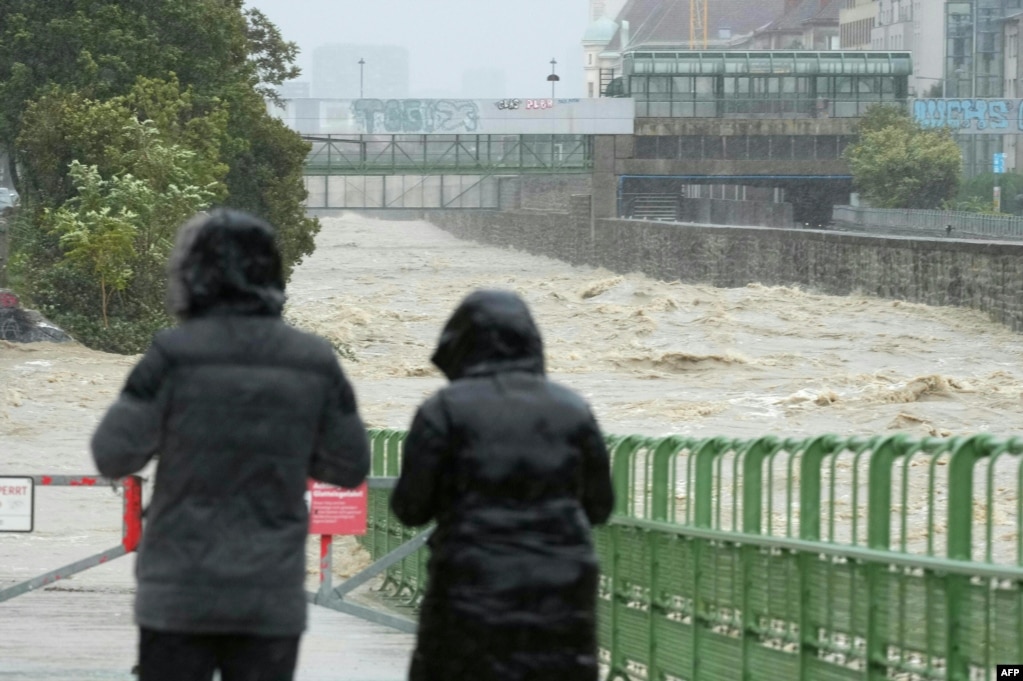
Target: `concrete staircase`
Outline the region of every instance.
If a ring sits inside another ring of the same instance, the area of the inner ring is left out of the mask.
[[[641,194],[633,196],[626,204],[626,217],[634,219],[642,219],[673,222],[678,220],[679,197],[674,194]]]

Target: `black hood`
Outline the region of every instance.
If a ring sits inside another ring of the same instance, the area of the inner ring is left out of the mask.
[[[516,370],[544,373],[543,345],[539,331],[525,302],[515,293],[501,290],[478,290],[467,296],[461,303],[443,329],[437,348],[431,360],[451,381],[462,377]]]
[[[181,320],[212,314],[280,315],[285,301],[282,264],[273,228],[261,219],[240,211],[228,209],[217,209],[207,214],[200,214],[180,228],[168,268],[168,306],[171,313]]]

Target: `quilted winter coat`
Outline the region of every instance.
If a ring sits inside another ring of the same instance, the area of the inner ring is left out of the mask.
[[[444,328],[433,361],[451,381],[417,410],[405,443],[403,468],[391,501],[394,512],[407,525],[437,524],[430,539],[429,584],[422,604],[417,644],[410,670],[410,681],[596,681],[597,673],[595,616],[598,568],[591,537],[591,525],[606,521],[613,507],[608,454],[594,415],[581,396],[545,378],[541,337],[525,303],[510,291],[480,290],[466,297]]]
[[[100,473],[113,479],[138,472],[158,453],[156,480],[137,560],[136,622],[142,627],[163,632],[298,636],[306,625],[305,554],[309,518],[304,498],[308,477],[349,488],[360,484],[369,470],[369,446],[353,392],[328,342],[290,327],[280,316],[284,296],[279,257],[269,225],[242,213],[222,210],[186,225],[180,232],[170,271],[170,306],[182,323],[157,335],[92,437],[92,452]]]

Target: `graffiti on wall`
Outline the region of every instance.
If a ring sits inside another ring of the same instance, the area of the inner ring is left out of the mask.
[[[363,99],[354,100],[334,99],[291,100],[287,103],[286,120],[306,134],[387,135],[574,134],[631,134],[634,129],[635,103],[631,98],[569,99],[530,99],[508,98],[499,100],[487,99]]]
[[[913,115],[922,126],[931,128],[948,127],[961,134],[1005,134],[1023,131],[1023,100],[966,98],[967,99],[918,99],[913,103]]]
[[[358,99],[351,104],[352,113],[357,123],[365,134],[384,133],[394,134],[409,133],[471,133],[477,131],[479,124],[479,106],[472,100],[441,99],[435,100],[403,99]]]

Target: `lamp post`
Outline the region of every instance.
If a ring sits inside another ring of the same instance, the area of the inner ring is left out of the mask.
[[[363,97],[364,89],[364,66],[365,62],[364,59],[360,57],[358,63],[360,67],[360,99],[364,98]]]
[[[556,84],[560,79],[558,75],[556,74],[555,69],[557,63],[556,59],[552,58],[550,62],[552,66],[551,74],[546,79],[551,82],[552,92],[552,101],[555,97],[555,88]]]

